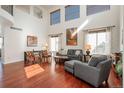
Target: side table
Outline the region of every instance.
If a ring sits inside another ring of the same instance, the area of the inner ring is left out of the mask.
[[[88,62],[89,60],[92,56],[93,55],[88,55],[84,54],[84,62]]]

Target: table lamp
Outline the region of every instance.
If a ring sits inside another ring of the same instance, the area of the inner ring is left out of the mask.
[[[49,44],[45,43],[45,47],[48,52],[48,45]]]
[[[47,50],[48,52],[48,44],[46,43],[45,42],[42,46],[43,51],[44,50]]]
[[[86,44],[85,47],[87,56],[88,55],[90,54],[91,45],[90,44]]]

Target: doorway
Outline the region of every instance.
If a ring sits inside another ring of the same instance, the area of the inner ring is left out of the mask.
[[[0,73],[4,72],[3,71],[3,38],[4,37],[0,36]]]
[[[55,36],[57,37],[51,37],[50,40],[50,51],[52,52],[52,56],[56,55],[56,52],[60,51],[59,50],[59,37]]]
[[[0,36],[0,63],[4,62],[3,61],[3,38],[4,37]]]

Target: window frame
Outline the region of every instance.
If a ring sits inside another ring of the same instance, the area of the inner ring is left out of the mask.
[[[1,8],[7,12],[12,16],[14,16],[14,11],[13,13],[14,8],[13,5],[1,5]]]
[[[78,18],[74,18],[72,19],[66,20],[66,12],[65,13],[65,21],[69,21],[74,20],[80,18],[80,5],[66,5],[65,8],[65,12],[66,10],[66,8],[72,6],[79,6],[79,17]]]
[[[109,6],[109,9],[105,9],[101,11],[98,11],[94,13],[88,14],[88,6],[94,6],[92,5],[86,5],[86,16],[90,16],[100,13],[108,11],[111,9],[111,5],[95,5],[98,6]]]
[[[61,21],[61,11],[62,10],[59,9],[55,10],[51,12],[50,13],[50,25],[55,25],[60,23]],[[60,13],[60,22],[55,24],[52,24],[52,20],[51,17],[53,13],[57,12],[58,10]]]
[[[91,34],[95,34],[96,41],[95,45],[97,46],[98,45],[98,41],[99,37],[98,38],[99,33],[105,33],[106,35],[107,31],[105,30],[97,30],[99,31],[95,30],[97,31],[93,30],[95,31],[88,31],[85,35],[85,44],[90,43],[86,40],[88,40],[88,35]],[[93,51],[90,53],[95,54],[99,54],[99,52],[95,51],[94,53]],[[108,54],[106,52],[106,48],[104,54]],[[111,46],[110,44],[109,46]],[[105,46],[106,46],[106,45],[105,44]]]

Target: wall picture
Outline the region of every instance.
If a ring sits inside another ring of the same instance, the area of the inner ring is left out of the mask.
[[[66,29],[66,45],[75,46],[77,45],[77,28],[68,28],[70,29]]]
[[[38,41],[36,36],[27,36],[27,46],[30,47],[36,47],[37,45],[37,43]]]

